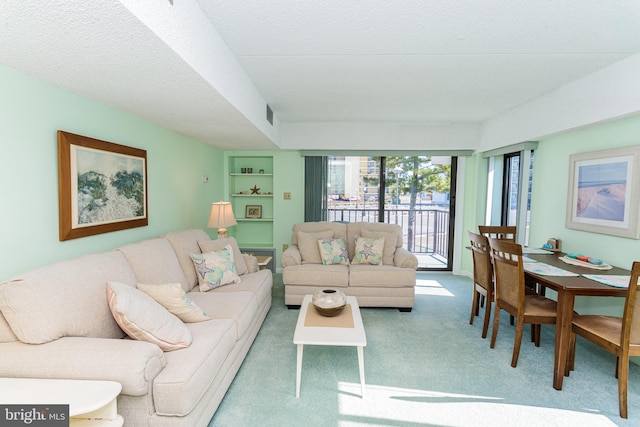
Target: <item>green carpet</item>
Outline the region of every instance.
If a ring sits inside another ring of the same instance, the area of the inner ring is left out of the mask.
[[[300,399],[295,399],[296,347],[292,341],[298,310],[287,310],[283,301],[284,291],[280,274],[274,275],[273,306],[248,355],[218,410],[210,422],[210,426],[538,426],[640,426],[640,367],[632,364],[630,371],[629,396],[629,420],[623,420],[618,416],[617,381],[614,375],[616,358],[580,338],[577,345],[575,371],[565,380],[562,392],[552,388],[555,326],[542,326],[541,347],[536,348],[531,341],[527,326],[517,368],[510,367],[514,334],[508,315],[502,315],[496,349],[489,349],[489,339],[481,339],[481,317],[472,326],[468,324],[471,301],[471,279],[445,273],[419,273],[416,291],[416,305],[411,313],[402,313],[395,309],[362,308],[362,315],[368,343],[364,350],[366,385],[366,397],[361,399],[356,348],[305,346]]]

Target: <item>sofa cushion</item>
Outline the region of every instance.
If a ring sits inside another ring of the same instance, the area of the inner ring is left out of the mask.
[[[154,343],[164,351],[171,351],[187,347],[191,344],[192,338],[190,331],[177,317],[170,313],[148,295],[127,284],[115,282],[109,282],[106,286],[107,297],[110,309],[116,321],[129,337],[133,339]]]
[[[137,288],[151,297],[171,313],[178,317],[181,321],[189,323],[209,320],[210,318],[201,308],[197,306],[185,292],[179,283],[171,283],[173,284],[156,285],[138,284]]]
[[[242,276],[242,282],[229,286],[221,286],[209,292],[210,293],[221,293],[246,291],[254,294],[256,299],[257,305],[260,306],[265,299],[270,299],[273,285],[273,276],[271,270],[267,269],[264,269]]]
[[[191,413],[194,408],[201,403],[202,397],[207,394],[207,390],[227,372],[221,369],[228,363],[237,341],[235,322],[229,319],[219,319],[200,323],[191,323],[187,325],[194,338],[191,346],[176,352],[164,353],[168,364],[153,381],[153,404],[155,411],[158,415],[171,416],[185,416]]]
[[[376,238],[367,238],[356,236],[355,239],[355,250],[352,264],[359,264],[382,265],[383,261],[382,259],[384,247],[384,237]]]
[[[229,245],[231,246],[237,274],[242,276],[248,272],[248,267],[245,262],[244,257],[239,248],[237,242],[233,237],[214,240],[206,240],[197,242],[202,253],[219,251]]]
[[[13,281],[0,285],[0,310],[20,341],[32,344],[40,344],[66,336],[109,338],[121,338],[125,335],[112,316],[105,295],[105,284],[111,280],[123,282],[133,285],[137,282],[134,274],[122,253],[114,251],[103,253],[91,254],[36,269],[16,277]]]
[[[349,261],[345,239],[340,238],[338,239],[326,239],[318,240],[318,245],[321,258],[322,264],[327,265],[337,264],[348,265]]]
[[[233,252],[230,245],[216,252],[208,252],[200,254],[190,254],[198,274],[199,284],[199,290],[203,292],[225,285],[237,283],[241,281],[240,277],[237,274],[233,257]]]
[[[331,287],[335,286],[342,287],[348,286],[349,282],[349,266],[341,265],[304,264],[306,265],[290,266],[283,270],[283,282],[288,285],[303,285]],[[375,270],[370,267],[371,270]]]
[[[314,233],[326,231],[333,231],[333,238],[342,238],[347,239],[347,223],[334,222],[320,221],[318,222],[307,222],[294,224],[292,228],[293,231],[291,240],[291,244],[295,246],[299,245],[297,232],[300,231],[308,233]]]
[[[237,339],[242,338],[249,329],[250,325],[257,315],[258,304],[253,293],[240,291],[234,292],[219,292],[217,289],[213,291],[204,293],[194,290],[189,293],[192,299],[209,314],[212,319],[230,319],[235,322]]]
[[[203,229],[190,229],[167,233],[163,236],[171,245],[178,259],[181,268],[187,280],[190,289],[198,285],[198,281],[197,277],[190,254],[197,253],[201,251],[197,242],[210,240],[209,236]]]
[[[177,257],[169,241],[163,238],[154,238],[126,245],[118,248],[125,256],[135,274],[137,281],[134,283],[157,284],[161,284],[177,282],[181,283],[185,291],[191,290],[189,284],[183,272]]]
[[[12,330],[5,318],[0,311],[0,343],[18,341],[18,338]]]
[[[346,243],[347,243],[350,259],[352,259],[354,255],[355,245],[355,236],[364,236],[363,230],[369,230],[367,231],[390,233],[396,234],[396,248],[402,247],[403,241],[402,226],[395,224],[363,222],[348,223]]]
[[[374,287],[391,288],[414,287],[416,282],[416,273],[415,269],[400,268],[392,266],[381,265],[374,268],[368,265],[354,265],[352,264],[350,268],[350,287]]]
[[[397,239],[396,233],[386,232],[381,232],[371,231],[367,229],[362,229],[362,237],[369,238],[377,238],[384,237],[384,246],[382,260],[384,265],[394,265],[394,257],[396,249]]]
[[[313,233],[309,233],[301,231],[297,231],[297,237],[298,247],[301,254],[302,264],[323,264],[318,246],[318,241],[320,240],[333,238],[333,231],[325,231]]]

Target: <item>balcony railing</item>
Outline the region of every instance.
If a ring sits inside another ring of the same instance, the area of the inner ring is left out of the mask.
[[[384,209],[384,223],[402,225],[404,247],[411,252],[416,254],[437,255],[447,260],[448,254],[449,210],[434,208],[418,208],[412,210],[408,209]],[[377,209],[359,208],[342,208],[330,207],[328,211],[328,221],[359,222],[379,222],[379,213]]]

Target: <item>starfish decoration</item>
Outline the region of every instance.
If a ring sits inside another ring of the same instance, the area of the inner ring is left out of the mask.
[[[364,246],[363,250],[361,252],[365,259],[368,259],[368,257],[373,255],[373,244],[369,245],[365,244],[362,246]]]
[[[251,188],[251,194],[259,194],[260,187],[259,189],[255,184],[253,188]]]

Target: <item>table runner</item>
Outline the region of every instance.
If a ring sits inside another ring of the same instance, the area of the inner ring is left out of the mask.
[[[524,265],[524,270],[530,273],[539,275],[550,276],[579,276],[579,274],[575,273],[565,270],[559,268],[542,262],[533,263],[525,262]]]
[[[615,287],[624,288],[628,288],[630,276],[626,275],[603,275],[587,274],[583,274],[583,277],[611,286]]]
[[[305,327],[331,327],[354,328],[354,324],[352,310],[350,304],[347,304],[342,312],[336,316],[332,317],[328,317],[320,315],[311,303],[310,303],[307,309],[307,313],[304,324]]]

